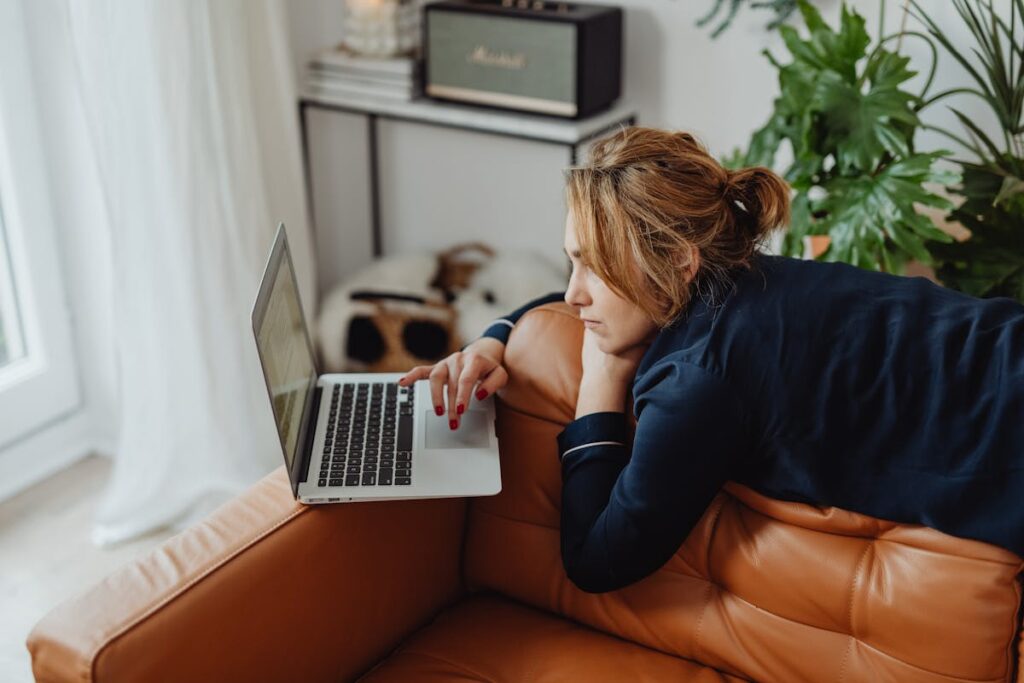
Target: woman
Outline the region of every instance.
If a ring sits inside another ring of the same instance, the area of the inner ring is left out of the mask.
[[[732,479],[774,498],[834,506],[898,522],[924,524],[954,535],[990,542],[1024,555],[1024,307],[1008,299],[978,300],[924,280],[871,272],[844,265],[762,255],[754,249],[770,230],[788,221],[788,187],[767,168],[726,171],[689,135],[632,126],[597,142],[589,165],[568,170],[565,248],[574,266],[566,292],[534,301],[489,327],[481,338],[436,365],[413,368],[400,382],[429,378],[436,411],[443,415],[445,386],[452,429],[477,384],[479,400],[508,381],[502,364],[504,343],[517,319],[530,307],[562,297],[584,319],[583,371],[576,417],[557,437],[563,476],[561,551],[568,577],[586,592],[612,591],[647,576],[671,558],[724,482]],[[637,423],[631,449],[624,409],[631,386]]]

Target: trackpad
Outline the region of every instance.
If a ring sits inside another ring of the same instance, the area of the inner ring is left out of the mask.
[[[461,420],[457,429],[450,430],[446,416],[439,417],[432,411],[424,411],[424,419],[426,420],[425,445],[426,449],[487,448],[489,443],[488,436],[487,414],[483,411],[470,410],[461,416]]]

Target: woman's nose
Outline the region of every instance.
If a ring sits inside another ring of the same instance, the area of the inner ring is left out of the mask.
[[[570,278],[564,297],[565,302],[569,305],[575,307],[582,307],[590,304],[589,299],[585,290],[580,285],[575,272]]]

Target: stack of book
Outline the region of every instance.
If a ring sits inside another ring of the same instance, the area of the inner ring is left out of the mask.
[[[342,45],[319,53],[309,62],[306,80],[306,89],[310,95],[344,99],[355,98],[379,98],[391,101],[410,101],[422,96],[422,60],[418,51],[403,56],[385,57],[373,57],[358,55]]]

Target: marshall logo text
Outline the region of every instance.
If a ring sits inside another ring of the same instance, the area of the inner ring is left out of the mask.
[[[507,69],[522,70],[526,65],[526,58],[524,53],[518,53],[500,52],[489,49],[482,45],[477,45],[473,50],[466,55],[466,61],[470,63]]]

